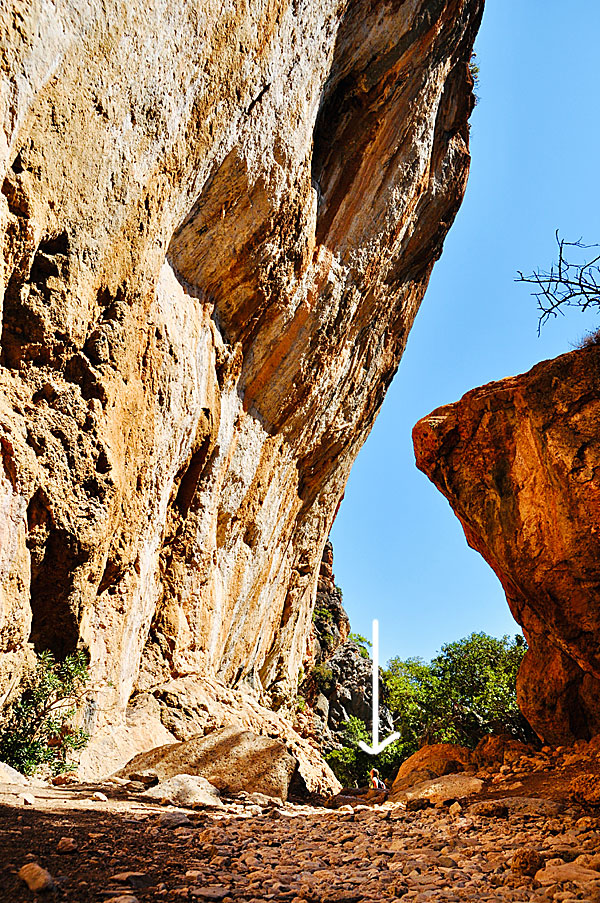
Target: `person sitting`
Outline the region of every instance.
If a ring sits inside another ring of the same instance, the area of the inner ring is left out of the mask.
[[[387,790],[386,786],[383,780],[380,778],[378,769],[372,768],[370,772],[370,780],[372,789],[376,789]]]

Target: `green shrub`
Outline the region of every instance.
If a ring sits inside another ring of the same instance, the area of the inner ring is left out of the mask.
[[[356,787],[363,787],[369,785],[369,770],[374,767],[378,769],[383,780],[390,786],[394,779],[401,763],[406,757],[403,753],[402,744],[398,741],[388,745],[379,756],[372,756],[360,749],[358,743],[361,739],[368,744],[372,743],[372,738],[362,719],[351,716],[344,726],[344,745],[342,749],[333,750],[323,756],[342,785],[349,788]]]
[[[349,747],[344,747],[341,749],[335,749],[324,755],[325,760],[344,788],[352,788],[365,785],[367,782],[364,778],[362,765],[358,764],[357,759],[366,754]]]
[[[361,656],[366,659],[370,658],[369,649],[373,644],[363,636],[357,633],[350,633],[347,639],[357,645]]]
[[[313,680],[317,687],[322,693],[326,694],[333,689],[334,684],[333,671],[324,664],[317,664],[312,669],[310,673]]]
[[[323,756],[340,782],[345,787],[365,786],[368,781],[368,771],[372,767],[369,756],[358,747],[358,740],[371,741],[364,722],[356,717],[351,717],[344,726],[344,745],[342,749],[334,749]]]
[[[87,744],[89,737],[86,732],[72,725],[72,721],[89,679],[87,652],[79,651],[68,656],[61,662],[56,662],[50,650],[37,654],[36,666],[21,680],[19,696],[7,706],[0,715],[0,760],[29,776],[45,764],[54,775],[74,768],[69,759],[72,752],[81,749]]]

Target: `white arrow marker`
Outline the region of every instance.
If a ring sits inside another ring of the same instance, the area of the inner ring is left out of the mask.
[[[379,739],[379,622],[375,618],[372,623],[372,641],[373,663],[372,692],[372,727],[373,743],[372,747],[368,746],[364,741],[359,741],[359,746],[362,750],[370,755],[377,755],[383,751],[383,749],[395,740],[399,738],[400,734],[396,732],[392,733],[384,740],[380,744]]]

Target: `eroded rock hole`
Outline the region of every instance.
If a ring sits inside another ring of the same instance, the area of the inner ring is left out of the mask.
[[[28,528],[27,544],[31,555],[31,600],[32,622],[29,640],[37,652],[49,649],[57,659],[62,659],[76,649],[79,637],[78,623],[70,604],[73,574],[82,557],[72,536],[55,526],[48,502],[44,492],[39,488],[30,501],[27,512]]]

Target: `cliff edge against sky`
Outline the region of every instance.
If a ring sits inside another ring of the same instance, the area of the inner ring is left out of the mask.
[[[89,649],[98,698],[86,721],[96,738],[123,718],[132,693],[161,694],[170,682],[212,678],[231,687],[245,683],[274,706],[293,695],[306,648],[321,556],[350,468],[373,423],[398,363],[432,268],[463,196],[469,165],[467,122],[473,103],[469,62],[484,0],[311,0],[232,3],[208,0],[138,3],[63,0],[54,7],[35,0],[4,5],[0,130],[2,270],[0,412],[0,687],[11,687],[31,646],[64,655],[83,642]]]

